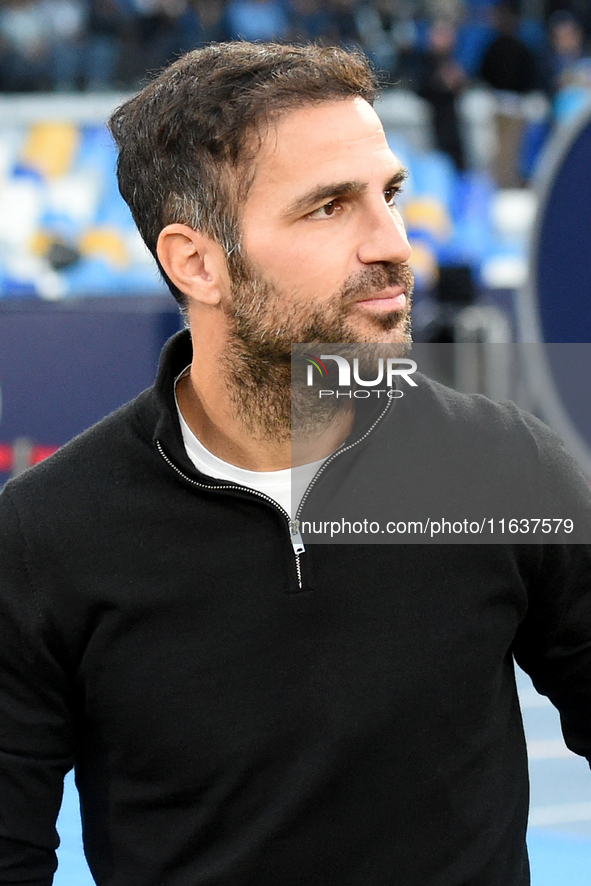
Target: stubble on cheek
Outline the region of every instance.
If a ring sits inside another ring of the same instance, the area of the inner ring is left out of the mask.
[[[296,283],[292,291],[279,289],[241,255],[239,271],[233,278],[232,304],[227,313],[230,334],[227,348],[222,356],[222,368],[235,409],[251,432],[262,433],[270,438],[290,433],[292,413],[291,360],[292,345],[298,343],[350,344],[379,342],[386,333],[387,341],[405,344],[410,343],[410,308],[414,279],[409,265],[375,265],[348,279],[337,293],[320,302],[302,297]],[[402,286],[408,296],[405,310],[382,314],[356,310],[355,303],[392,286]],[[319,422],[330,419],[330,415],[315,416]]]
[[[269,281],[254,267],[249,268],[247,261],[233,295],[233,311],[232,320],[237,338],[243,341],[245,345],[262,355],[261,351],[281,352],[286,357],[293,343],[349,343],[373,341],[377,334],[399,329],[401,337],[408,337],[410,328],[410,310],[414,285],[414,276],[409,264],[385,264],[372,266],[346,280],[342,287],[330,297],[319,301],[309,296],[304,298],[295,280],[292,290],[281,290]],[[407,303],[403,310],[386,313],[364,313],[362,319],[355,306],[360,301],[392,286],[400,286],[406,291]]]

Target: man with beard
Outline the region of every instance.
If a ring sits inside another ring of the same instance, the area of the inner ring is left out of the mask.
[[[372,105],[377,82],[363,57],[333,48],[235,44],[208,47],[181,58],[114,114],[110,125],[119,146],[119,186],[189,325],[164,350],[155,386],[4,489],[0,502],[0,701],[2,708],[0,795],[0,883],[50,885],[55,864],[55,825],[64,774],[75,764],[88,862],[98,886],[322,886],[527,886],[527,766],[513,670],[513,654],[560,708],[572,750],[591,757],[591,558],[584,544],[396,545],[307,545],[295,519],[318,506],[318,493],[336,500],[343,490],[368,503],[382,486],[391,502],[407,487],[440,477],[453,500],[448,462],[455,460],[465,482],[506,491],[525,477],[543,510],[565,488],[571,505],[588,507],[588,491],[550,433],[515,409],[462,396],[422,379],[413,411],[391,401],[304,413],[298,460],[304,476],[294,502],[290,493],[291,450],[290,355],[292,342],[407,346],[412,283],[409,246],[395,203],[405,172],[390,150]]]

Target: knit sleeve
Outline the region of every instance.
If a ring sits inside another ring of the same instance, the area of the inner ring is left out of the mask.
[[[573,519],[575,526],[573,534],[578,543],[545,544],[538,549],[538,560],[535,574],[529,577],[528,610],[518,632],[514,646],[515,657],[519,665],[530,675],[537,690],[550,698],[559,711],[565,741],[570,749],[591,761],[591,493],[588,481],[584,478],[556,435],[540,424],[532,426],[537,438],[540,461],[541,498],[545,501],[547,513]]]
[[[28,561],[27,546],[9,492],[6,488],[0,498],[0,884],[26,884],[30,886],[50,886],[56,866],[55,850],[59,842],[55,825],[62,798],[64,775],[72,767],[74,746],[70,701],[72,693],[71,682],[60,659],[59,645],[51,635],[51,626],[35,588]]]

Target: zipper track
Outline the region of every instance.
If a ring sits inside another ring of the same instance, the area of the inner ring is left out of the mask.
[[[342,454],[351,450],[364,441],[384,418],[394,403],[394,399],[390,398],[384,409],[362,436],[353,442],[338,449],[330,456],[326,460],[314,476],[307,488],[298,507],[295,517],[294,522],[299,525],[299,518],[304,505],[312,489],[317,481],[329,464]]]
[[[294,553],[296,570],[299,588],[303,589],[302,573],[300,556],[305,550],[299,531],[299,518],[304,505],[312,489],[321,475],[331,462],[341,455],[351,450],[364,441],[387,414],[394,401],[390,399],[383,410],[373,423],[362,436],[353,442],[338,449],[329,456],[314,476],[304,493],[293,521],[288,513],[277,501],[258,490],[237,484],[216,485],[203,483],[188,476],[171,460],[164,450],[159,439],[156,440],[156,446],[160,455],[168,465],[184,480],[195,487],[215,492],[232,491],[245,492],[267,502],[283,515],[287,523]],[[299,545],[296,550],[296,537],[299,537]]]
[[[185,480],[191,484],[199,488],[216,491],[243,491],[259,497],[271,504],[284,515],[288,522],[291,522],[289,515],[281,505],[275,500],[261,492],[250,487],[243,486],[236,484],[227,484],[221,485],[205,484],[190,477],[183,472],[177,466],[167,455],[163,449],[160,440],[156,440],[156,445],[160,454],[168,465]]]
[[[155,443],[159,453],[166,463],[185,481],[198,488],[216,492],[231,491],[241,491],[257,497],[270,504],[283,515],[287,523],[291,540],[298,532],[298,521],[292,521],[287,511],[275,500],[256,489],[236,484],[215,485],[203,483],[192,478],[183,472],[167,455],[158,439]],[[303,588],[300,554],[295,550],[295,546],[293,542],[296,571],[299,588]]]

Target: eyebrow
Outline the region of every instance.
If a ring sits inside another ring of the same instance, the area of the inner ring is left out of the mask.
[[[351,180],[323,185],[313,189],[295,200],[286,210],[283,215],[287,217],[300,213],[326,201],[343,197],[358,196],[366,192],[368,185],[367,181]],[[393,187],[399,187],[408,176],[407,168],[401,168],[385,183],[384,190]]]

